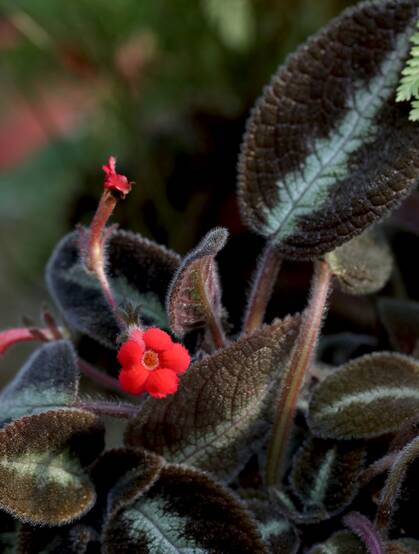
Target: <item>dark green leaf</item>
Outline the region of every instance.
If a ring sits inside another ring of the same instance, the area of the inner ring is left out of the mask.
[[[397,430],[403,422],[417,414],[419,407],[419,362],[412,358],[399,354],[382,352],[364,356],[344,365],[317,386],[310,403],[308,420],[312,432],[319,437],[343,439],[376,437]]]
[[[176,335],[182,338],[188,331],[205,326],[211,316],[220,320],[222,315],[221,296],[221,290],[215,256],[225,245],[228,235],[227,229],[215,228],[206,235],[195,249],[185,257],[172,282],[167,295],[167,311],[171,328]]]
[[[86,513],[95,502],[95,491],[82,466],[91,463],[103,448],[103,427],[96,415],[79,410],[60,410],[47,412],[22,418],[8,425],[0,431],[0,507],[20,519],[34,524],[53,525],[63,525]]]
[[[356,237],[329,253],[326,258],[333,273],[337,279],[342,290],[351,294],[372,294],[382,289],[390,277],[393,265],[393,258],[388,244],[384,239],[371,231],[367,231]]]
[[[145,553],[164,554],[179,552],[220,553],[240,552],[240,554],[267,554],[256,526],[249,513],[233,494],[201,472],[181,466],[166,466],[161,472],[159,479],[145,494],[131,504],[123,507],[106,521],[103,533],[105,554]]]
[[[320,510],[325,511],[331,516],[340,512],[351,503],[358,491],[358,478],[364,464],[365,450],[361,447],[348,443],[334,443],[320,439],[310,437],[298,451],[294,458],[291,476],[291,482],[293,490],[303,504],[304,512]]]
[[[40,412],[63,406],[70,405],[75,402],[78,390],[79,376],[76,354],[70,341],[60,340],[43,346],[33,353],[11,383],[0,393],[0,422],[17,419],[22,416]]]
[[[266,497],[262,499],[255,499],[246,501],[247,506],[255,517],[262,538],[272,553],[295,554],[298,550],[300,543],[296,530],[284,516],[281,511],[278,504],[274,498]]]
[[[114,231],[109,238],[107,245],[108,270],[111,284],[117,301],[120,305],[129,303],[139,308],[143,323],[152,326],[167,327],[168,323],[166,318],[164,306],[167,289],[175,272],[179,265],[180,259],[178,255],[136,234],[124,231]],[[46,277],[49,291],[71,326],[111,348],[115,348],[117,337],[120,331],[117,323],[100,289],[96,279],[85,270],[79,258],[79,231],[68,235],[59,243],[48,264]]]
[[[185,375],[177,394],[161,400],[147,399],[140,414],[127,425],[126,443],[131,446],[140,446],[160,454],[168,460],[177,463],[186,463],[211,472],[223,479],[233,478],[265,439],[269,430],[273,401],[283,367],[295,338],[300,319],[296,316],[277,321],[252,335],[243,338],[199,362],[193,364]]]
[[[322,544],[318,544],[310,550],[309,554],[368,554],[366,548],[358,537],[350,531],[339,531],[333,535],[326,541]]]
[[[419,344],[419,303],[408,300],[402,300],[394,298],[380,298],[378,304],[378,309],[381,320],[388,334],[392,347],[396,350],[408,354],[418,353],[417,349]]]
[[[399,204],[416,183],[419,175],[419,128],[408,121],[408,108],[393,101],[401,70],[409,51],[409,40],[417,19],[418,0],[382,0],[363,2],[345,12],[302,46],[275,75],[252,113],[242,147],[239,168],[239,197],[244,220],[253,230],[272,240],[284,256],[297,259],[309,259],[330,251],[359,233]]]

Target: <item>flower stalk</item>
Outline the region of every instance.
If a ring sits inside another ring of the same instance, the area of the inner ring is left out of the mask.
[[[273,428],[271,442],[269,447],[266,474],[267,485],[274,486],[281,482],[285,467],[299,394],[304,382],[304,378],[313,358],[326,309],[332,274],[326,261],[316,261],[309,303],[303,315],[299,333],[282,378],[279,393],[276,409],[276,418]]]
[[[265,248],[259,261],[252,287],[244,320],[243,329],[243,334],[251,334],[261,326],[263,322],[267,306],[271,297],[282,262],[282,258],[272,242],[267,242]]]
[[[123,322],[118,313],[118,306],[113,294],[106,271],[105,245],[109,235],[110,229],[106,229],[106,225],[112,214],[117,204],[119,199],[124,198],[131,191],[131,185],[126,176],[116,173],[116,159],[111,156],[108,161],[108,165],[104,165],[103,169],[105,173],[104,190],[96,212],[89,228],[86,246],[83,246],[86,269],[95,275],[100,285],[105,298],[115,315],[118,322],[123,326]]]

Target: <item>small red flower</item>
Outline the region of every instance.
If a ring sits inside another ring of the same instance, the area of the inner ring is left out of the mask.
[[[177,391],[179,380],[178,375],[186,371],[190,363],[190,356],[186,348],[178,343],[174,343],[167,333],[157,328],[150,328],[145,331],[137,330],[131,332],[129,338],[121,347],[118,353],[118,360],[122,367],[119,376],[120,385],[124,391],[137,395],[143,392],[148,392],[152,397],[162,398]]]
[[[101,166],[105,173],[104,188],[115,191],[122,195],[123,199],[131,190],[131,184],[128,180],[126,176],[116,173],[116,157],[110,156],[108,161],[108,165]]]

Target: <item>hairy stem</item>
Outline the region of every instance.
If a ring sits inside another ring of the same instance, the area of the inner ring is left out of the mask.
[[[346,515],[343,519],[344,524],[362,540],[367,548],[369,554],[385,554],[385,549],[381,538],[375,527],[372,524],[365,516],[357,512],[353,512]]]
[[[283,374],[280,387],[276,410],[276,418],[273,428],[271,442],[269,447],[266,474],[267,484],[271,486],[277,485],[282,479],[297,406],[298,397],[303,384],[305,375],[313,358],[321,328],[326,306],[332,275],[328,264],[324,261],[316,261],[309,303],[303,315],[301,325],[298,336]]]
[[[380,497],[376,517],[376,525],[383,535],[386,536],[391,522],[392,513],[397,501],[405,477],[409,466],[419,455],[419,437],[416,437],[399,453],[390,471]]]
[[[373,463],[362,472],[359,479],[361,486],[364,486],[377,476],[389,471],[393,465],[399,453],[400,452],[394,451],[396,452],[391,452],[385,455]]]
[[[210,332],[216,348],[223,348],[226,343],[224,331],[222,327],[220,319],[215,314],[210,300],[208,297],[208,293],[203,276],[200,272],[198,279],[198,284],[200,296],[204,307],[205,315],[208,328]]]
[[[262,325],[264,318],[266,309],[272,294],[282,261],[281,257],[275,247],[271,242],[267,242],[262,255],[259,261],[258,266],[251,290],[243,326],[243,332],[250,335]]]
[[[117,303],[114,297],[105,269],[104,236],[106,224],[110,217],[118,201],[111,191],[105,190],[102,196],[98,207],[90,226],[87,248],[86,265],[88,270],[95,274],[104,295],[107,301],[119,322],[121,322],[117,312]]]
[[[123,419],[130,419],[136,416],[141,408],[141,406],[124,403],[115,403],[107,401],[97,400],[91,401],[80,401],[73,405],[74,407],[90,411],[98,415],[107,416]]]
[[[108,375],[102,371],[96,368],[83,359],[79,358],[78,361],[78,366],[82,374],[103,388],[109,390],[120,393],[122,392],[118,380]]]

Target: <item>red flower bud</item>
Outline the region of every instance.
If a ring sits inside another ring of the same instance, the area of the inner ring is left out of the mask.
[[[108,161],[108,165],[101,166],[105,173],[104,188],[110,190],[118,192],[123,198],[131,191],[131,185],[126,176],[116,173],[116,159],[114,156],[110,156]]]

